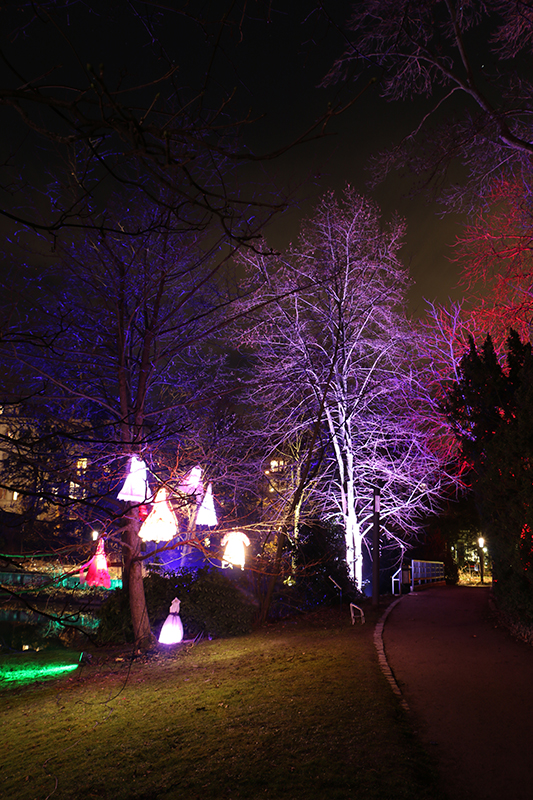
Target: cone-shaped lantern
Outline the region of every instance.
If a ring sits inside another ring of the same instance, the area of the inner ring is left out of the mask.
[[[147,470],[145,462],[133,455],[130,460],[129,473],[121,490],[117,496],[118,499],[126,502],[139,503],[144,503],[151,495],[147,480]]]
[[[187,495],[201,495],[203,490],[201,480],[202,482],[202,470],[200,466],[195,466],[183,477],[177,489],[179,493]]]
[[[158,491],[155,498],[152,509],[142,525],[139,532],[139,536],[142,540],[159,542],[172,540],[177,534],[178,525],[176,517],[167,499],[167,491],[165,487],[161,487]]]
[[[107,559],[105,554],[104,543],[104,539],[98,541],[96,552],[86,567],[86,574],[84,574],[85,566],[80,571],[80,583],[85,583],[89,586],[99,586],[110,589],[111,585],[111,581],[108,569]]]
[[[218,522],[215,509],[212,488],[212,484],[209,484],[198,510],[196,521],[196,525],[206,525],[211,527],[217,525]]]

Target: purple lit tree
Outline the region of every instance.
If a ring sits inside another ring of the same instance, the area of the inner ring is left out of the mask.
[[[267,257],[244,252],[239,259],[253,277],[261,272],[265,280],[258,292],[268,311],[251,313],[241,339],[255,354],[256,371],[246,389],[246,400],[256,410],[266,466],[273,459],[292,471],[293,480],[275,483],[276,503],[269,504],[281,527],[297,536],[298,522],[317,517],[339,524],[344,528],[348,569],[359,590],[363,588],[363,558],[366,539],[372,523],[374,487],[381,488],[381,516],[385,545],[404,551],[410,538],[417,534],[422,516],[437,505],[446,476],[438,441],[434,444],[428,413],[431,407],[417,361],[417,337],[404,312],[408,275],[397,256],[404,227],[397,221],[383,227],[376,207],[349,188],[340,202],[328,193],[303,228],[298,243],[283,255]]]

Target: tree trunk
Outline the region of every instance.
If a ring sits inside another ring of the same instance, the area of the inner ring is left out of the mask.
[[[142,563],[138,558],[141,551],[141,541],[138,535],[140,524],[138,509],[133,507],[128,514],[128,526],[123,537],[124,545],[123,549],[124,557],[124,577],[125,587],[128,592],[134,636],[135,649],[139,651],[148,649],[154,645],[155,639],[152,633],[146,605],[142,571]]]
[[[261,625],[265,623],[269,612],[275,585],[279,577],[281,561],[286,535],[285,530],[279,530],[277,538],[277,546],[273,574],[270,576],[265,595],[261,603],[261,608],[259,620],[258,620]]]

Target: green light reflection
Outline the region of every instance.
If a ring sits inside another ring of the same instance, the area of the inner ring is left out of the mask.
[[[7,683],[28,683],[49,678],[58,677],[66,673],[71,672],[77,669],[81,660],[83,653],[80,653],[78,663],[60,664],[41,664],[29,663],[18,666],[7,664],[0,664],[0,686]]]

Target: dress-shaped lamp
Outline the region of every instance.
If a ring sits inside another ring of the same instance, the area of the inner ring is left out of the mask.
[[[163,644],[175,644],[181,642],[183,639],[183,626],[179,615],[180,605],[180,601],[178,598],[174,598],[170,607],[168,615],[162,627],[158,641]]]
[[[250,546],[250,540],[245,534],[239,531],[231,531],[223,537],[221,544],[225,549],[222,562],[222,567],[240,566],[242,571],[244,569],[245,557],[245,547]]]
[[[130,461],[129,472],[122,488],[117,496],[118,499],[126,502],[139,503],[144,503],[150,496],[150,492],[147,480],[147,470],[145,462],[133,455]]]
[[[80,584],[86,583],[89,586],[99,586],[110,589],[111,585],[111,581],[108,569],[107,559],[105,554],[104,545],[104,540],[100,539],[97,545],[96,552],[92,559],[89,562],[86,568],[86,574],[84,574],[85,566],[80,571]]]
[[[215,509],[212,488],[212,484],[209,484],[201,503],[196,518],[196,525],[205,525],[211,527],[217,525],[218,522]]]
[[[176,517],[167,499],[167,491],[165,487],[161,487],[157,493],[151,511],[143,523],[139,531],[139,536],[142,540],[159,542],[172,540],[177,534],[178,525]]]
[[[178,486],[177,491],[182,494],[191,495],[201,495],[202,491],[202,470],[200,466],[195,466],[185,475]]]

